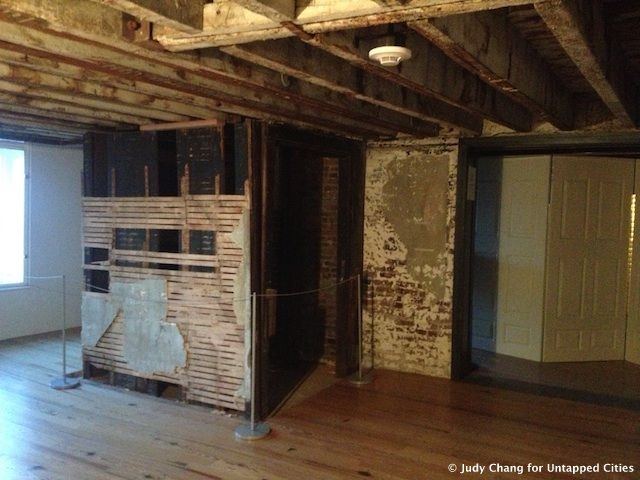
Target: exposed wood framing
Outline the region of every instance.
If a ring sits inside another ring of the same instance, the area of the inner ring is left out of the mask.
[[[482,122],[479,116],[451,108],[445,103],[435,99],[427,98],[394,83],[387,82],[376,76],[358,69],[334,56],[293,39],[281,39],[268,44],[261,42],[221,48],[225,53],[285,74],[353,97],[368,103],[401,113],[428,122],[438,122],[446,127],[460,130],[470,134],[478,134],[482,128]]]
[[[250,11],[278,22],[286,22],[296,15],[296,0],[234,0],[234,3]]]
[[[55,128],[57,131],[75,134],[77,137],[87,131],[87,125],[77,122],[63,122],[50,118],[33,116],[29,116],[22,114],[17,114],[9,113],[0,105],[0,125],[9,125],[25,127],[30,127],[46,129],[50,129]]]
[[[203,12],[204,0],[91,0],[100,3],[109,6],[127,13],[143,20],[167,26],[186,33],[198,33],[202,31],[203,21]]]
[[[438,133],[433,124],[417,122],[394,112],[383,116],[369,105],[302,83],[284,87],[279,74],[233,61],[211,53],[198,58],[191,55],[178,55],[152,51],[122,40],[118,29],[119,13],[95,3],[86,3],[87,10],[80,11],[59,0],[50,2],[44,7],[33,0],[6,7],[8,0],[0,0],[0,11],[4,11],[5,26],[0,33],[0,41],[16,45],[24,45],[39,52],[60,56],[56,59],[72,62],[77,66],[182,92],[207,98],[216,102],[217,110],[271,120],[279,120],[302,126],[322,129],[358,137],[379,135],[394,136],[399,132],[411,134],[430,135]],[[37,28],[20,25],[26,15],[46,19],[46,24]],[[93,18],[101,28],[86,29],[87,20]],[[69,35],[75,35],[85,41],[75,41]],[[156,119],[164,121],[181,121],[187,119]]]
[[[408,23],[408,25],[438,47],[454,61],[517,102],[536,113],[539,120],[547,120],[559,129],[566,130],[573,128],[573,111],[572,94],[531,46],[510,27],[506,12],[487,11],[469,15],[461,15]]]
[[[604,37],[601,6],[599,2],[578,2],[571,0],[546,0],[535,2],[536,9],[556,38],[590,84],[623,127],[636,127],[638,120],[638,87],[626,83],[624,70],[625,64],[619,51],[606,45]]]
[[[212,127],[218,127],[223,125],[226,122],[215,119],[210,119],[206,120],[197,120],[186,122],[182,122],[158,124],[144,125],[140,127],[140,131],[154,131],[171,130],[195,128]]]
[[[123,321],[117,317],[95,347],[86,346],[83,350],[85,358],[93,365],[113,371],[178,384],[183,387],[186,399],[243,411],[245,404],[239,393],[244,377],[244,318],[237,318],[235,304],[235,286],[243,258],[247,253],[235,242],[232,234],[239,225],[248,206],[248,197],[229,195],[190,195],[182,197],[84,198],[83,203],[83,246],[109,249],[109,261],[100,265],[85,264],[85,270],[105,270],[109,272],[111,281],[133,281],[153,276],[167,281],[167,320],[177,325],[184,339],[187,352],[187,365],[173,373],[157,374],[146,374],[135,371],[127,361],[124,351]],[[113,249],[114,228],[139,228],[165,230],[206,230],[216,232],[216,255],[120,250]],[[149,262],[185,266],[195,265],[213,267],[213,272],[194,272],[187,268],[172,270],[147,267]],[[121,266],[122,261],[139,262],[139,266]],[[101,296],[95,293],[84,293],[89,296]]]
[[[461,110],[484,117],[518,131],[530,131],[532,124],[531,113],[526,109],[501,93],[496,91],[453,62],[438,49],[416,34],[407,35],[406,46],[414,52],[414,61],[408,62],[399,69],[389,69],[378,65],[367,59],[369,47],[376,44],[360,41],[352,31],[342,31],[325,34],[319,34],[302,40],[343,59],[367,72],[403,86],[408,89],[449,104],[449,108]]]
[[[120,113],[98,110],[91,108],[64,101],[36,98],[13,94],[12,93],[0,92],[0,102],[9,104],[18,107],[26,107],[37,111],[41,111],[43,115],[52,114],[54,118],[56,113],[75,116],[77,119],[86,118],[90,118],[100,124],[103,120],[110,122],[115,122],[126,125],[141,125],[152,122],[149,119],[142,117]]]
[[[291,24],[297,25],[304,31],[311,34],[340,30],[360,28],[389,23],[397,23],[429,18],[501,8],[532,3],[535,0],[411,0],[391,6],[381,6],[378,0],[309,0],[299,3],[295,17],[283,19],[282,11],[271,15],[267,9],[262,9],[262,15],[255,12],[259,10],[255,5],[267,2],[256,0],[245,0],[254,5],[253,11],[248,10],[236,3],[223,0],[204,6],[204,26],[202,34],[190,36],[182,35],[178,32],[166,30],[157,33],[156,38],[167,48],[174,51],[244,43],[260,40],[276,39],[294,35]]]
[[[461,117],[468,115],[486,116],[492,120],[518,131],[530,131],[532,120],[530,112],[501,93],[491,89],[449,59],[438,50],[414,34],[407,46],[420,53],[426,62],[412,62],[398,72],[375,65],[367,59],[368,47],[359,44],[357,36],[353,31],[314,35],[309,35],[305,30],[290,28],[300,39],[358,67],[371,74],[361,81],[363,85],[367,84],[374,75],[431,99],[431,111],[436,110],[448,125],[454,123],[450,117]],[[230,53],[250,60],[250,55],[235,48],[224,50]],[[338,70],[346,68],[336,61],[322,60],[330,65],[327,70]],[[259,64],[267,66],[267,62],[259,60],[264,56],[253,56]],[[296,59],[297,64],[302,61],[298,55],[290,57]],[[313,59],[319,63],[314,52]],[[294,24],[294,19],[290,18],[290,23]],[[446,110],[450,115],[441,113]],[[437,68],[432,67],[437,63]]]
[[[38,117],[44,119],[58,120],[62,122],[68,122],[80,124],[100,126],[108,128],[116,128],[123,123],[104,119],[100,119],[90,116],[57,111],[53,109],[33,108],[35,107],[21,104],[21,100],[29,100],[22,98],[0,93],[0,111],[18,115],[23,115],[27,117]]]

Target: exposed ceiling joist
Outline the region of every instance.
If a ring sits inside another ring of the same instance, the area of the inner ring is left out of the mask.
[[[400,86],[358,69],[334,56],[293,39],[282,39],[270,44],[259,42],[250,44],[226,47],[222,49],[225,53],[285,74],[355,98],[423,121],[440,123],[447,128],[457,129],[470,134],[481,133],[482,121],[480,117],[452,109],[443,102],[423,97]]]
[[[409,26],[433,43],[453,60],[489,84],[517,102],[536,113],[540,120],[546,120],[561,130],[571,130],[574,124],[572,94],[556,76],[548,65],[522,37],[510,27],[506,12],[486,11],[471,15],[460,15],[408,23]]]
[[[332,105],[325,92],[316,91],[317,98],[310,98],[313,85],[284,87],[277,73],[231,62],[211,55],[198,58],[192,55],[178,55],[152,51],[121,39],[121,19],[118,12],[94,3],[84,2],[82,10],[76,2],[72,5],[60,0],[53,0],[44,5],[34,0],[26,0],[18,4],[5,0],[0,0],[0,10],[11,23],[0,29],[0,41],[21,45],[27,43],[28,47],[54,55],[59,54],[88,68],[105,71],[107,73],[195,95],[205,96],[217,102],[218,110],[265,119],[285,121],[303,126],[342,132],[353,136],[392,135],[405,130],[402,126],[387,124],[377,114],[363,121],[357,119],[364,117],[357,105],[346,101],[341,105]],[[407,116],[405,125],[413,133],[421,131],[425,134],[435,131],[432,125],[414,123]],[[46,19],[46,23],[37,29],[21,26],[25,16]],[[79,41],[74,40],[71,35],[78,36]]]
[[[75,95],[80,99],[84,98],[111,101],[124,105],[137,106],[142,106],[149,116],[153,117],[156,111],[163,113],[170,112],[188,117],[199,118],[208,118],[212,115],[210,110],[201,106],[190,105],[148,94],[119,88],[102,84],[97,82],[81,80],[43,72],[20,66],[11,65],[0,61],[0,76],[3,80],[25,86],[36,87],[43,87],[54,91],[65,92]]]
[[[88,130],[104,130],[99,127],[76,122],[61,121],[45,116],[42,117],[22,114],[15,114],[6,110],[0,105],[0,124],[9,124],[15,126],[19,126],[31,128],[38,128],[60,132],[72,133],[80,135]]]
[[[357,39],[355,32],[346,31],[317,35],[302,40],[338,57],[372,74],[399,84],[412,91],[448,103],[451,109],[463,110],[472,114],[484,116],[498,123],[518,131],[530,131],[532,124],[532,118],[529,111],[509,98],[485,84],[453,62],[439,50],[416,34],[407,36],[406,46],[414,52],[414,60],[406,63],[399,69],[388,69],[375,64],[367,58],[369,47],[374,45]]]
[[[294,17],[284,18],[282,11],[271,13],[267,9],[261,8],[259,4],[266,4],[267,0],[241,0],[237,3],[227,0],[219,0],[214,3],[205,5],[203,32],[197,35],[184,35],[179,32],[162,29],[153,34],[168,50],[179,51],[281,38],[295,35],[292,25],[309,34],[314,34],[339,30],[362,28],[390,23],[398,23],[429,18],[488,10],[526,4],[530,4],[535,0],[409,0],[393,6],[381,6],[378,0],[308,0],[299,4]],[[240,2],[253,4],[252,10],[246,9]]]
[[[56,101],[81,104],[82,106],[99,110],[136,116],[143,118],[149,118],[158,121],[171,122],[188,120],[192,117],[153,109],[147,109],[143,106],[137,106],[119,101],[99,97],[83,96],[81,101],[78,101],[78,92],[51,89],[41,86],[33,86],[16,83],[4,80],[0,80],[0,91],[12,93],[18,95]]]
[[[36,108],[27,104],[21,104],[20,97],[0,93],[0,111],[18,115],[23,115],[28,118],[35,117],[47,118],[64,122],[75,123],[89,125],[100,126],[108,128],[117,128],[124,122],[117,122],[110,120],[103,119],[90,116],[57,111],[49,109]]]
[[[99,122],[103,120],[110,122],[115,122],[126,125],[141,125],[152,122],[149,118],[107,111],[97,110],[93,108],[81,106],[71,102],[30,97],[9,93],[2,91],[0,94],[0,102],[9,103],[16,106],[21,106],[36,109],[45,112],[61,113],[81,117],[92,118]]]
[[[203,12],[204,0],[91,0],[93,1],[127,13],[140,19],[169,27],[182,32],[189,33],[198,33],[202,31],[203,23]]]
[[[248,10],[277,22],[287,22],[296,15],[296,0],[234,0],[234,3]]]
[[[583,75],[623,127],[636,127],[638,120],[638,90],[636,86],[626,82],[625,63],[617,49],[608,47],[605,41],[602,14],[602,5],[598,2],[585,2],[579,3],[573,0],[543,0],[535,3],[535,8],[553,34]]]

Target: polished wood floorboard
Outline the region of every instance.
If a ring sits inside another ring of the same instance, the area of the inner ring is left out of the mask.
[[[202,407],[174,402],[86,381],[80,389],[60,392],[50,389],[47,382],[57,374],[58,362],[43,353],[48,349],[41,344],[33,346],[0,344],[0,480],[49,479],[53,480],[176,479],[272,480],[277,479],[434,479],[473,478],[503,479],[538,478],[565,479],[617,479],[634,480],[640,477],[640,412],[537,396],[414,375],[378,371],[372,384],[359,388],[340,381],[323,389],[312,388],[302,400],[281,410],[270,422],[274,432],[268,439],[249,444],[234,440],[233,432],[241,419]],[[580,465],[611,463],[635,464],[636,473],[575,476],[568,474],[494,473],[458,475],[448,472],[448,464],[519,465],[550,463]]]

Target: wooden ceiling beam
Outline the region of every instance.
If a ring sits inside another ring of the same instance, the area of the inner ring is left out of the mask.
[[[543,0],[535,2],[535,8],[557,40],[582,74],[623,127],[635,128],[638,124],[638,87],[631,82],[625,72],[625,60],[618,48],[609,48],[604,33],[602,5],[598,2],[579,2],[572,0]]]
[[[233,0],[234,3],[248,10],[277,22],[289,22],[296,14],[296,0]]]
[[[400,73],[376,65],[367,59],[368,48],[363,47],[352,31],[315,35],[309,35],[304,31],[291,29],[305,42],[344,60],[374,76],[380,77],[420,94],[435,99],[434,103],[441,102],[448,104],[447,110],[453,110],[453,114],[459,117],[465,116],[461,111],[484,117],[518,131],[530,131],[532,124],[532,116],[529,110],[514,102],[508,97],[492,89],[450,60],[438,50],[414,34],[412,41],[414,52],[419,52],[429,64],[428,71],[424,70],[425,61],[421,62],[420,68],[416,68],[417,61],[413,61],[402,67]],[[439,72],[433,72],[433,57],[437,57]],[[429,49],[429,55],[424,54],[425,49]],[[233,50],[227,50],[233,54]]]
[[[203,14],[204,0],[91,0],[97,3],[108,6],[131,15],[139,19],[166,26],[185,33],[198,33],[202,31],[203,23]]]
[[[187,117],[202,118],[209,118],[213,115],[209,109],[186,104],[162,98],[144,93],[140,93],[94,82],[60,76],[0,62],[0,79],[22,85],[49,89],[53,91],[66,92],[76,96],[79,104],[82,104],[83,99],[93,99],[113,102],[134,107],[143,107],[149,118],[156,118],[158,114],[163,114],[170,112]]]
[[[406,46],[412,50],[414,57],[399,68],[390,69],[378,65],[368,59],[368,52],[371,47],[376,46],[375,42],[359,39],[353,31],[315,35],[311,37],[300,37],[306,42],[342,59],[363,70],[425,96],[435,98],[449,104],[450,108],[459,109],[484,117],[518,131],[530,131],[532,126],[532,113],[503,94],[494,90],[452,61],[437,48],[415,33],[407,35]]]
[[[367,27],[391,23],[398,23],[429,18],[481,11],[527,4],[531,4],[533,0],[400,0],[391,5],[382,6],[380,0],[310,0],[298,3],[296,15],[284,20],[281,14],[271,14],[264,10],[261,15],[256,4],[266,3],[266,0],[241,0],[237,3],[227,0],[218,0],[214,3],[205,5],[203,33],[193,35],[188,35],[165,29],[158,29],[153,36],[168,49],[174,51],[181,51],[202,48],[237,44],[288,37],[295,35],[293,25],[310,34]],[[241,3],[255,4],[252,10],[247,10]]]
[[[0,138],[10,140],[20,141],[29,143],[55,145],[59,145],[82,144],[83,137],[75,133],[58,132],[44,129],[36,129],[21,127],[11,127],[11,125],[0,126]]]
[[[548,121],[561,130],[571,130],[574,123],[572,94],[555,75],[549,66],[525,40],[510,26],[506,12],[487,11],[469,15],[461,15],[411,22],[407,25],[442,50],[448,57],[504,94],[534,112],[540,121]]]
[[[49,87],[27,85],[17,82],[5,80],[0,80],[0,91],[23,96],[60,101],[109,112],[131,115],[152,120],[168,122],[189,120],[193,117],[152,109],[147,109],[143,106],[136,106],[131,104],[127,104],[120,101],[82,95],[78,91],[57,89],[47,88]]]
[[[343,94],[385,109],[394,111],[421,121],[440,123],[444,128],[460,130],[468,134],[479,134],[482,129],[482,118],[451,108],[443,102],[423,97],[396,84],[387,82],[378,77],[362,71],[334,56],[294,39],[282,39],[273,41],[267,44],[260,42],[221,48],[225,53],[252,63],[281,72],[287,75]],[[386,116],[390,113],[386,111],[380,114]]]
[[[97,119],[95,121],[102,121],[115,122],[120,125],[141,125],[152,122],[147,118],[119,113],[99,110],[92,108],[79,106],[73,103],[63,101],[29,97],[0,91],[0,102],[8,103],[19,106],[68,115]]]
[[[16,68],[8,76],[23,79],[27,82],[35,83],[37,79],[49,79],[49,86],[57,86],[59,82],[47,75],[36,75],[40,73],[55,75],[62,75],[65,79],[61,86],[69,86],[71,78],[87,92],[105,90],[112,97],[116,91],[120,98],[137,98],[141,103],[149,104],[149,99],[159,102],[168,99],[176,101],[171,103],[177,105],[173,111],[187,113],[198,118],[209,119],[213,117],[222,119],[227,115],[219,111],[221,106],[219,102],[203,95],[199,96],[183,92],[175,88],[169,88],[142,81],[110,75],[94,70],[89,66],[81,67],[73,64],[74,60],[61,57],[53,59],[43,52],[23,47],[17,47],[0,41],[0,72],[7,69],[2,67],[3,64],[25,68]],[[389,127],[405,133],[429,135],[435,135],[439,132],[436,126],[425,122],[412,124],[409,117],[396,116],[391,112],[386,117]],[[367,114],[378,115],[378,110],[365,108]],[[127,91],[133,92],[134,97],[128,96]],[[354,104],[353,110],[360,110]],[[139,98],[135,95],[145,94]],[[345,108],[350,106],[345,102]],[[395,121],[399,122],[396,126]]]
[[[48,118],[58,121],[99,126],[109,128],[117,128],[122,124],[111,120],[107,120],[83,115],[73,114],[43,109],[21,104],[15,101],[9,101],[5,98],[0,97],[0,110],[9,113],[17,115],[24,115],[27,117],[33,117]]]
[[[342,99],[333,103],[331,95],[311,85],[302,84],[289,87],[283,86],[279,74],[216,57],[215,52],[204,52],[198,59],[191,55],[178,55],[152,51],[121,40],[115,18],[105,18],[105,29],[86,28],[86,19],[109,14],[103,9],[83,10],[80,17],[77,9],[69,8],[65,2],[52,0],[43,14],[41,4],[26,0],[15,6],[16,11],[4,6],[4,18],[13,21],[24,20],[25,15],[39,15],[48,22],[38,30],[25,27],[16,23],[6,23],[6,28],[0,28],[0,41],[17,44],[27,40],[32,48],[75,59],[98,69],[109,67],[114,74],[208,97],[217,101],[220,110],[265,119],[277,119],[291,123],[299,120],[309,126],[337,132],[365,133],[392,136],[409,128],[412,133],[434,131],[431,125],[413,125],[406,119],[407,125],[393,125],[375,114],[365,118],[359,105]],[[76,35],[87,41],[74,41],[69,35]],[[1,8],[9,0],[0,0]],[[89,3],[85,6],[97,7],[101,6]]]
[[[80,134],[84,133],[90,130],[101,130],[99,127],[75,122],[63,121],[59,121],[52,118],[28,116],[23,114],[14,114],[5,110],[0,105],[0,125],[7,125],[34,128],[43,128],[43,129]]]

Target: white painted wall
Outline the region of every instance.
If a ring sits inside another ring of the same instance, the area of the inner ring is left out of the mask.
[[[51,276],[65,274],[67,283],[66,316],[68,326],[80,326],[80,308],[83,279],[82,274],[81,227],[81,178],[83,159],[82,147],[56,147],[32,144],[27,146],[27,155],[30,159],[29,208],[28,262],[27,275],[36,276]],[[60,329],[62,318],[61,279],[39,280],[30,280],[31,286],[7,290],[0,289],[0,340],[48,332]]]

